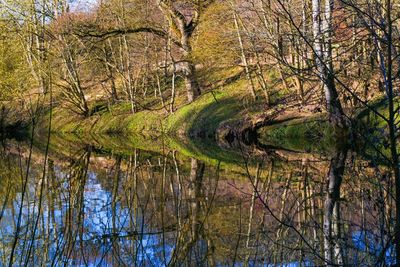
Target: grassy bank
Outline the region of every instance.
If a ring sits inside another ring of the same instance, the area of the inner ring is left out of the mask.
[[[222,148],[216,145],[216,132],[222,124],[234,127],[241,121],[261,115],[266,112],[265,102],[261,91],[257,92],[260,97],[255,101],[249,98],[249,83],[243,76],[243,70],[239,68],[224,69],[208,78],[213,82],[224,80],[235,77],[230,83],[204,90],[202,95],[195,101],[186,105],[182,87],[176,101],[176,109],[172,114],[159,104],[154,105],[133,114],[129,103],[116,104],[99,110],[88,118],[82,118],[72,112],[68,108],[57,106],[52,110],[52,131],[71,141],[82,140],[98,143],[102,146],[120,150],[124,150],[116,140],[123,139],[125,144],[130,143],[135,147],[159,152],[165,146],[179,151],[189,157],[195,157],[201,160],[219,162],[234,162],[242,159],[242,155],[228,148]],[[327,121],[326,115],[299,113],[296,118],[261,128],[258,134],[260,143],[296,151],[320,153],[334,151],[334,132]],[[48,112],[39,123],[42,129],[46,129],[49,124],[50,113]],[[277,90],[271,93],[275,99],[280,97],[281,91]],[[91,106],[101,105],[98,101]]]
[[[117,104],[107,107],[103,104],[103,109],[86,118],[81,117],[72,112],[69,108],[60,106],[54,107],[52,111],[52,131],[59,133],[68,133],[123,134],[127,135],[138,134],[145,136],[154,136],[165,133],[182,137],[195,134],[199,134],[211,137],[220,123],[225,120],[240,116],[240,114],[248,110],[245,103],[248,93],[248,83],[242,76],[242,71],[239,67],[226,70],[222,70],[213,77],[215,81],[222,80],[237,76],[239,78],[228,84],[211,89],[206,89],[201,96],[192,103],[185,105],[185,95],[182,88],[180,93],[176,98],[175,103],[175,111],[171,113],[167,111],[171,108],[167,105],[164,109],[160,104],[148,105],[146,108],[132,114],[130,103]],[[50,115],[48,112],[39,124],[44,129],[48,127]],[[90,106],[99,106],[100,102],[93,102]],[[261,98],[256,105],[263,104]]]
[[[113,105],[107,110],[98,111],[88,118],[82,118],[72,112],[67,108],[58,105],[44,115],[39,123],[41,130],[39,136],[45,136],[45,132],[49,125],[51,115],[51,131],[72,143],[82,141],[88,142],[112,151],[118,151],[124,154],[135,148],[143,149],[161,153],[164,147],[177,151],[189,157],[194,157],[204,161],[232,163],[243,160],[242,155],[236,151],[219,147],[215,143],[215,132],[222,123],[228,120],[241,120],[247,114],[256,113],[265,102],[260,98],[255,102],[250,102],[248,88],[249,84],[247,80],[242,77],[242,70],[236,68],[215,74],[214,80],[222,80],[234,76],[239,77],[228,84],[204,91],[202,95],[192,103],[185,104],[185,94],[177,96],[176,109],[172,114],[160,106],[148,106],[149,110],[142,110],[132,115],[130,104],[126,103]]]

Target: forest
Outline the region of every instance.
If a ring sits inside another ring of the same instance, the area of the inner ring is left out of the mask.
[[[0,0],[0,189],[0,266],[304,266],[400,266],[400,1],[394,0]]]

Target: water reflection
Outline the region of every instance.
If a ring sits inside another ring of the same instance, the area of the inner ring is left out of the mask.
[[[346,265],[345,249],[343,245],[341,213],[340,207],[341,185],[345,167],[347,155],[347,148],[338,148],[331,160],[327,177],[327,190],[325,203],[324,226],[324,245],[325,259],[329,265],[335,264],[342,265]]]
[[[217,164],[206,162],[171,151],[156,153],[135,149],[127,154],[106,154],[89,145],[81,146],[71,151],[52,151],[47,158],[39,148],[29,149],[29,144],[11,142],[1,155],[0,166],[0,208],[0,265],[59,266],[248,266],[276,266],[287,265],[302,266],[387,265],[393,263],[392,241],[394,220],[393,213],[392,177],[384,166],[375,166],[359,157],[346,147],[338,147],[330,156],[315,155],[282,150],[237,159],[238,164],[222,162]]]

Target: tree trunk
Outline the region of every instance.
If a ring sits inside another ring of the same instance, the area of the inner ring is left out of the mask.
[[[192,226],[191,224],[192,238],[193,240],[197,240],[199,236],[199,229],[201,224],[200,215],[200,200],[202,192],[202,186],[205,164],[197,159],[191,158],[191,168],[190,175],[189,179],[190,183],[188,190],[188,195],[190,200],[191,214],[191,220]]]
[[[395,243],[396,261],[396,266],[400,265],[400,171],[399,166],[400,162],[397,149],[397,135],[395,103],[394,102],[395,95],[393,86],[393,82],[394,78],[393,71],[393,23],[391,15],[391,9],[392,7],[391,0],[386,0],[386,7],[387,37],[387,46],[386,57],[387,55],[386,76],[385,83],[388,100],[389,116],[389,121],[388,123],[389,129],[390,147],[392,168],[394,173],[395,179],[395,194],[396,218],[394,238]]]
[[[234,22],[236,31],[241,53],[242,60],[242,64],[243,62],[245,68],[246,78],[250,83],[250,93],[253,99],[256,100],[256,95],[254,83],[252,78],[251,75],[248,64],[248,61],[245,53],[244,46],[238,22],[237,14],[235,12],[234,14]]]
[[[335,83],[335,75],[333,66],[332,49],[332,36],[333,32],[332,25],[332,13],[334,4],[334,0],[325,0],[325,8],[323,24],[322,30],[324,35],[323,53],[324,63],[324,88],[326,100],[326,103],[330,117],[331,122],[336,126],[344,126],[344,113],[340,101],[336,88]]]
[[[67,75],[66,79],[69,84],[68,92],[65,92],[65,95],[69,97],[70,102],[73,103],[78,110],[80,114],[87,118],[91,114],[85,97],[81,83],[79,72],[76,63],[75,59],[72,54],[69,48],[65,39],[62,37],[60,38],[63,42],[62,44],[64,49],[63,53],[65,67]]]
[[[326,0],[325,5],[324,16],[321,18],[321,0],[312,0],[312,8],[313,30],[314,40],[315,60],[319,77],[322,83],[325,96],[326,106],[330,116],[330,121],[334,126],[338,126],[342,128],[346,126],[345,123],[344,114],[336,88],[335,83],[335,76],[332,59],[332,46],[331,42],[332,36],[332,18],[333,0]]]
[[[327,193],[325,203],[325,212],[323,229],[324,235],[324,245],[325,259],[328,266],[336,265],[334,261],[337,260],[337,264],[341,266],[345,264],[345,258],[343,249],[341,245],[340,210],[340,189],[342,181],[342,177],[344,172],[347,155],[347,148],[342,148],[337,150],[336,155],[331,159],[330,168],[327,177]]]
[[[197,81],[196,74],[196,72],[194,64],[190,61],[179,61],[181,62],[176,62],[172,63],[170,67],[167,70],[167,72],[173,75],[178,75],[182,77],[183,77],[187,94],[188,102],[193,102],[201,93],[199,85]]]
[[[107,44],[105,45],[104,46],[104,64],[107,74],[107,76],[110,82],[111,96],[110,94],[112,103],[114,103],[119,100],[118,99],[118,95],[116,87],[115,76],[115,72],[113,65],[115,66],[114,58],[113,53],[113,49],[110,40],[107,40]]]
[[[193,102],[197,97],[201,94],[199,85],[196,78],[195,69],[194,65],[188,61],[188,65],[187,70],[183,75],[185,83],[185,87],[187,92],[187,98],[189,103]]]
[[[189,19],[183,14],[175,8],[173,4],[167,1],[163,0],[159,0],[158,3],[159,7],[169,21],[170,23],[170,28],[171,32],[175,32],[177,29],[178,33],[180,46],[183,56],[182,61],[171,64],[176,64],[181,65],[181,72],[178,66],[175,67],[177,75],[179,73],[183,78],[185,83],[185,87],[187,92],[188,103],[193,102],[201,93],[199,85],[197,81],[195,67],[194,63],[190,61],[190,57],[192,52],[191,40],[199,18],[199,14],[197,10],[194,15]]]

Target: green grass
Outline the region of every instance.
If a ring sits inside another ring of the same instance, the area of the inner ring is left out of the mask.
[[[220,123],[226,120],[237,117],[238,118],[243,110],[240,99],[240,94],[234,92],[235,87],[242,87],[245,81],[240,81],[222,89],[219,89],[202,95],[199,99],[192,103],[184,106],[179,109],[173,114],[168,117],[166,121],[166,128],[168,133],[175,134],[179,134],[184,129],[184,133],[190,135],[200,134],[210,138],[213,136]]]
[[[120,104],[112,107],[112,111],[97,113],[88,118],[83,118],[61,107],[57,107],[53,109],[52,124],[52,132],[61,133],[65,134],[69,133],[114,134],[128,135],[132,133],[141,134],[157,133],[161,131],[160,122],[163,118],[163,114],[149,111],[143,111],[133,114],[130,111],[130,106],[126,104]],[[40,125],[42,129],[47,129],[49,122],[49,113],[42,118]]]

